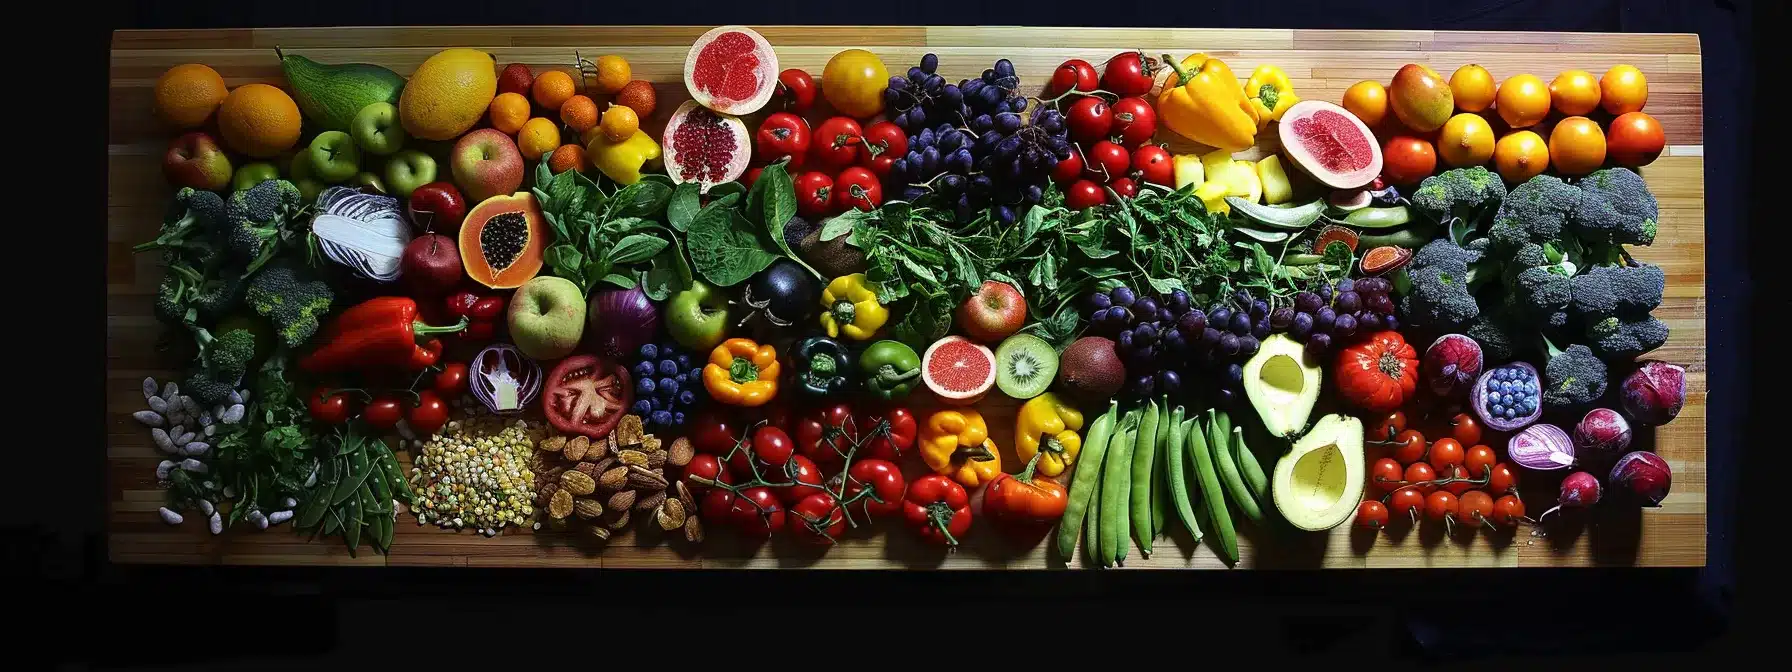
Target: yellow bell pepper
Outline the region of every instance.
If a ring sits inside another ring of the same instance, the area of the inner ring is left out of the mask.
[[[1299,96],[1295,95],[1287,75],[1279,67],[1271,65],[1261,65],[1254,70],[1244,86],[1244,92],[1251,102],[1258,116],[1258,129],[1262,130],[1271,121],[1279,121],[1287,110],[1299,101]]]
[[[597,133],[588,144],[587,155],[592,164],[605,175],[621,184],[634,184],[640,180],[643,168],[658,162],[661,157],[661,147],[653,138],[644,132],[637,130],[634,135],[619,143],[607,140],[602,133]]]
[[[1026,402],[1018,411],[1015,434],[1017,456],[1022,463],[1032,461],[1035,455],[1039,456],[1035,471],[1051,478],[1063,474],[1075,461],[1080,452],[1082,440],[1078,432],[1084,425],[1083,415],[1077,408],[1064,402],[1054,394],[1048,392]]]
[[[711,398],[724,404],[751,407],[762,406],[777,396],[780,368],[776,351],[771,345],[761,345],[747,338],[730,338],[712,350],[708,363],[702,368],[702,381]]]
[[[996,478],[1001,472],[999,454],[993,441],[989,439],[986,421],[976,410],[941,410],[932,414],[921,431],[918,442],[923,460],[932,471],[949,477],[968,488],[975,488]]]
[[[1222,61],[1197,52],[1178,64],[1167,54],[1162,57],[1176,72],[1166,83],[1157,100],[1156,108],[1164,126],[1182,136],[1199,143],[1230,151],[1238,151],[1253,146],[1258,125],[1256,109],[1246,97],[1236,77]]]
[[[829,337],[838,338],[842,333],[854,340],[868,340],[887,322],[889,315],[888,308],[878,302],[876,286],[868,281],[862,272],[834,278],[823,291],[821,299],[822,311],[820,321]]]

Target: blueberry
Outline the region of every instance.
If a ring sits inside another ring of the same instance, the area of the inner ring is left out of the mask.
[[[686,416],[684,412],[681,411],[673,412],[673,424],[680,426],[684,425],[686,421]]]
[[[686,389],[679,392],[677,401],[681,404],[688,406],[696,404],[696,395],[692,390]]]
[[[1493,415],[1498,416],[1503,415],[1506,409],[1503,405],[1497,404],[1493,404],[1490,408]]]
[[[655,373],[655,368],[652,361],[643,361],[636,365],[633,371],[634,376],[638,379],[651,376]]]
[[[649,403],[651,404],[651,409],[655,411],[665,409],[667,406],[665,402],[660,398],[655,396],[649,399]]]
[[[652,422],[656,425],[663,426],[670,426],[674,417],[671,412],[664,410],[659,410],[652,413],[651,418]]]
[[[678,374],[675,379],[681,383],[689,383],[694,374],[690,371],[685,371]]]
[[[1501,399],[1501,393],[1496,391],[1490,391],[1486,396],[1487,403],[1498,403]]]
[[[642,378],[637,381],[637,395],[649,395],[655,392],[656,388],[656,384],[654,380],[650,378]]]
[[[631,412],[637,415],[646,415],[652,412],[652,404],[646,399],[640,399],[635,402],[631,408]]]
[[[674,358],[677,363],[677,366],[682,370],[687,370],[691,368],[691,359],[689,355],[683,352],[676,354]]]
[[[640,346],[639,353],[643,359],[650,360],[656,359],[659,355],[659,348],[655,345],[650,343]]]
[[[1509,408],[1504,409],[1504,417],[1508,419],[1512,419],[1516,417],[1516,413],[1513,408],[1507,407]]]
[[[665,377],[658,380],[657,384],[663,394],[670,396],[675,396],[678,392],[680,388],[680,384],[673,378],[669,377]]]
[[[676,376],[679,372],[679,368],[675,360],[666,359],[659,362],[658,367],[658,373],[663,376]]]

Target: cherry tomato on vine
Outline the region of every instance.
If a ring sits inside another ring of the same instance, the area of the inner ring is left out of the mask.
[[[1136,197],[1138,190],[1136,182],[1132,179],[1128,177],[1121,177],[1112,181],[1109,186],[1117,195],[1123,198],[1131,198]]]
[[[413,432],[421,436],[434,434],[447,423],[449,414],[447,404],[432,390],[425,390],[418,393],[419,401],[407,412],[407,423]]]
[[[1390,458],[1381,458],[1374,463],[1370,471],[1372,484],[1378,489],[1384,492],[1391,492],[1404,486],[1404,471],[1398,462]]]
[[[817,464],[838,465],[857,439],[855,435],[857,429],[850,406],[845,403],[819,406],[806,411],[797,418],[794,430],[794,438],[799,452]]]
[[[437,395],[445,399],[457,399],[467,392],[469,368],[467,364],[462,362],[450,362],[443,365],[443,370],[437,373],[432,383],[432,388]]]
[[[908,143],[906,135],[899,126],[889,121],[880,121],[864,128],[863,136],[867,147],[861,151],[860,164],[870,168],[872,158],[885,157],[892,161],[896,158],[905,156],[908,150]]]
[[[1422,510],[1425,504],[1425,496],[1417,487],[1409,486],[1395,491],[1390,498],[1389,508],[1393,511],[1415,519]]]
[[[795,449],[794,443],[783,429],[768,424],[755,430],[752,441],[752,454],[760,463],[774,467],[781,467],[790,461]],[[730,467],[735,467],[736,471],[743,471],[731,463]]]
[[[864,147],[863,132],[857,121],[850,117],[835,115],[814,128],[811,141],[811,165],[825,171],[836,172],[857,162]]]
[[[1073,147],[1069,157],[1060,161],[1052,170],[1051,175],[1053,182],[1062,186],[1074,183],[1080,179],[1084,166],[1081,150]]]
[[[1418,463],[1424,458],[1427,446],[1425,436],[1419,431],[1412,429],[1407,429],[1399,432],[1395,440],[1399,445],[1395,447],[1392,456],[1402,464],[1411,464]]]
[[[1120,53],[1107,62],[1100,80],[1102,88],[1119,96],[1142,96],[1149,93],[1155,82],[1150,64],[1140,51]]]
[[[1390,519],[1389,511],[1381,502],[1374,500],[1366,500],[1360,504],[1357,512],[1356,525],[1362,528],[1374,530],[1382,529],[1387,527]]]
[[[1155,184],[1163,186],[1174,186],[1173,159],[1168,150],[1158,145],[1149,145],[1132,150],[1132,171],[1137,175],[1140,182]]]
[[[1477,490],[1472,490],[1461,494],[1454,515],[1456,522],[1467,525],[1480,525],[1485,520],[1491,519],[1495,512],[1495,506],[1493,500],[1487,493]]]
[[[856,209],[867,211],[872,211],[882,204],[883,198],[881,180],[870,169],[859,166],[845,168],[838,176],[833,187],[833,203],[830,209],[837,214]]]
[[[379,430],[389,430],[395,427],[404,416],[404,407],[399,400],[393,397],[377,397],[363,409],[361,417],[370,426]]]
[[[1465,452],[1463,460],[1463,466],[1468,477],[1479,480],[1487,477],[1496,460],[1495,452],[1487,445],[1474,445]]]
[[[331,394],[328,388],[319,386],[308,401],[309,414],[314,421],[324,424],[337,425],[347,422],[350,416],[350,400],[348,395],[339,392]]]
[[[1105,100],[1094,96],[1082,98],[1071,104],[1064,114],[1065,125],[1069,128],[1070,135],[1075,142],[1086,145],[1106,140],[1113,123],[1113,111]]]
[[[1432,467],[1441,473],[1447,473],[1450,466],[1459,466],[1463,464],[1464,454],[1463,445],[1453,438],[1440,438],[1431,445],[1429,452],[1429,461]]]
[[[1479,486],[1476,483],[1467,479],[1467,473],[1463,466],[1453,465],[1441,474],[1451,480],[1442,487],[1448,491],[1459,496]]]
[[[1463,446],[1472,446],[1480,443],[1482,436],[1482,426],[1476,417],[1467,413],[1458,413],[1450,419],[1450,436]]]
[[[1157,120],[1155,111],[1151,104],[1141,97],[1127,97],[1116,101],[1111,107],[1115,118],[1109,130],[1110,136],[1119,136],[1119,144],[1129,149],[1138,148],[1151,140],[1156,130]]]
[[[1102,140],[1089,147],[1085,159],[1085,177],[1101,183],[1110,183],[1125,176],[1131,164],[1130,152],[1123,147],[1110,141]]]
[[[825,492],[822,488],[823,477],[821,471],[812,460],[802,455],[798,454],[791,456],[788,462],[773,475],[767,475],[767,480],[777,482],[787,480],[794,484],[789,487],[778,488],[780,497],[785,503],[794,505],[810,494]]]
[[[750,538],[767,539],[786,526],[786,511],[770,487],[754,487],[742,491],[735,497],[729,512],[729,518],[741,531],[742,535]]]
[[[1072,59],[1066,61],[1055,69],[1045,90],[1045,97],[1054,98],[1075,88],[1076,90],[1088,92],[1097,90],[1100,85],[1100,80],[1093,66],[1086,61],[1079,59]]]
[[[1499,463],[1491,467],[1488,488],[1492,494],[1508,494],[1514,492],[1517,484],[1516,474],[1507,463]]]
[[[1427,517],[1433,520],[1443,520],[1455,513],[1458,507],[1458,499],[1455,495],[1443,490],[1438,490],[1426,496],[1424,512]]]
[[[718,488],[710,490],[702,495],[702,499],[699,504],[702,520],[707,521],[704,525],[725,525],[733,522],[732,508],[737,498],[733,491]]]
[[[807,494],[792,505],[787,518],[787,522],[800,540],[811,544],[828,545],[845,533],[847,526],[845,514],[833,496],[823,491],[798,488],[790,488]]]
[[[917,437],[917,420],[908,408],[900,406],[887,406],[880,409],[864,412],[855,420],[856,426],[852,428],[858,433],[857,440],[862,442],[856,455],[859,460],[870,459],[895,461],[912,449]],[[892,512],[900,509],[895,507]]]
[[[717,455],[702,453],[694,456],[684,468],[684,480],[687,487],[694,493],[701,493],[712,487],[695,481],[692,477],[699,477],[714,481],[731,484],[733,480],[727,467]]]
[[[848,505],[854,511],[868,516],[880,516],[898,513],[902,510],[902,501],[906,487],[906,483],[899,467],[893,462],[881,459],[867,459],[853,462],[846,475],[844,494],[849,500],[868,487],[880,502],[868,495]]]
[[[802,114],[812,107],[817,94],[817,88],[812,77],[802,69],[792,68],[780,72],[775,94],[784,102],[784,109],[797,114]]]
[[[697,414],[691,427],[690,436],[694,449],[698,452],[725,458],[738,442],[746,440],[742,435],[745,428],[720,409],[713,406]]]
[[[1501,497],[1494,502],[1492,519],[1496,524],[1509,527],[1518,525],[1521,521],[1525,520],[1525,508],[1523,502],[1517,496],[1508,494]]]
[[[1079,179],[1068,187],[1065,192],[1065,204],[1067,208],[1074,210],[1081,210],[1104,204],[1107,200],[1105,191],[1097,182],[1087,179]]]
[[[833,203],[834,182],[832,178],[820,171],[809,171],[797,175],[793,183],[797,201],[798,213],[806,217],[817,218],[827,216],[832,211]]]
[[[1436,489],[1436,485],[1430,482],[1437,479],[1437,474],[1430,465],[1424,462],[1415,462],[1408,466],[1404,474],[1405,480],[1425,493],[1429,493]]]
[[[1378,416],[1370,426],[1366,435],[1367,439],[1374,442],[1399,442],[1398,435],[1407,430],[1407,416],[1403,411],[1395,410],[1383,416]]]

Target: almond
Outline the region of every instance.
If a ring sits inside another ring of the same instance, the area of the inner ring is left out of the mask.
[[[588,476],[595,480],[602,472],[597,465],[591,462],[581,462],[574,466],[575,470]]]
[[[644,467],[631,465],[628,469],[628,482],[630,486],[644,490],[655,491],[664,491],[669,484],[666,478],[662,475]]]
[[[583,460],[590,446],[590,442],[589,438],[582,435],[573,439],[567,443],[563,450],[563,454],[566,459],[576,461]]]
[[[682,480],[675,483],[675,491],[677,498],[682,504],[686,512],[694,512],[698,511],[696,499]]]
[[[570,491],[571,495],[584,496],[592,494],[596,488],[596,481],[586,474],[575,470],[563,472],[560,476],[560,481],[563,490]]]
[[[588,520],[597,518],[604,513],[604,509],[601,503],[593,499],[586,499],[582,498],[574,501],[573,506],[573,511],[579,518]]]
[[[643,437],[642,443],[640,449],[642,451],[650,454],[658,452],[662,452],[664,443],[658,437],[650,434]]]
[[[686,540],[691,543],[700,543],[704,540],[703,528],[698,517],[694,515],[687,515],[684,522],[683,529]]]
[[[664,451],[653,452],[647,453],[647,466],[653,469],[661,469],[667,463],[667,453]]]
[[[676,499],[668,499],[660,506],[655,516],[655,520],[662,530],[669,531],[677,530],[684,526],[686,515],[685,510],[681,502]]]
[[[587,528],[591,534],[601,540],[607,540],[610,538],[611,534],[610,530],[604,527],[594,525]]]
[[[574,499],[571,493],[564,489],[556,491],[550,501],[548,509],[550,517],[557,519],[563,519],[572,513],[574,506]]]
[[[630,518],[628,510],[623,510],[621,514],[606,524],[607,527],[612,530],[620,530],[628,525]]]
[[[627,487],[629,470],[626,466],[617,466],[603,472],[599,479],[599,485],[606,491],[614,492]]]
[[[694,446],[687,437],[679,437],[672,442],[667,451],[667,460],[673,466],[681,468],[689,464],[694,457]]]
[[[635,511],[647,513],[655,510],[668,500],[664,491],[638,496],[637,501],[633,508]]]
[[[648,457],[646,453],[637,450],[629,449],[620,450],[617,456],[621,463],[627,465],[634,465],[644,467],[648,467]]]
[[[537,506],[547,506],[554,496],[560,489],[559,483],[551,482],[547,482],[538,487],[536,502]]]
[[[537,449],[548,452],[561,452],[568,442],[566,437],[562,436],[555,436],[540,441],[537,445]]]
[[[600,453],[599,457],[613,457],[618,450],[615,433],[613,432],[608,435],[594,447],[594,452]]]
[[[597,471],[599,475],[612,469],[613,467],[618,466],[616,458],[612,456],[604,458],[595,462]],[[592,456],[589,452],[586,457],[590,458]]]
[[[613,513],[618,511],[626,513],[633,505],[636,501],[637,495],[634,490],[623,490],[616,493],[610,497],[606,504],[606,510]]]
[[[634,447],[641,444],[645,436],[643,420],[639,415],[630,414],[623,417],[619,422],[614,432],[617,445],[623,447]]]

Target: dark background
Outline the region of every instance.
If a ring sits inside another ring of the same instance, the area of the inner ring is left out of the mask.
[[[333,25],[832,24],[1030,25],[1692,32],[1700,34],[1704,65],[1709,395],[1708,566],[1702,570],[1073,573],[691,573],[353,570],[113,567],[106,562],[100,484],[71,499],[66,481],[21,478],[27,488],[61,488],[55,507],[29,496],[9,510],[0,543],[24,598],[47,597],[45,614],[73,618],[48,633],[74,644],[42,649],[67,669],[180,665],[185,669],[287,669],[500,665],[502,669],[622,665],[637,659],[657,667],[758,663],[843,666],[891,659],[915,666],[1062,665],[1079,648],[1098,661],[1142,666],[1157,655],[1197,665],[1237,656],[1253,661],[1318,656],[1341,662],[1470,660],[1483,665],[1568,662],[1683,666],[1745,649],[1760,623],[1743,609],[1765,609],[1769,596],[1738,591],[1743,451],[1769,415],[1755,388],[1751,313],[1787,307],[1783,295],[1754,288],[1752,268],[1764,268],[1769,250],[1749,224],[1769,215],[1752,186],[1754,175],[1777,175],[1767,164],[1780,138],[1754,136],[1756,56],[1770,54],[1782,2],[1698,1],[1389,0],[1343,3],[1314,0],[1176,0],[1130,3],[1051,0],[749,3],[740,0],[665,2],[295,0],[264,2],[131,2],[82,9],[95,77],[104,77],[111,29]],[[59,473],[102,474],[103,438],[59,446]],[[68,382],[68,396],[103,402],[93,386],[104,371]],[[104,86],[91,86],[89,96],[104,116]],[[1754,544],[1775,533],[1757,516]],[[90,191],[78,200],[105,220]]]

